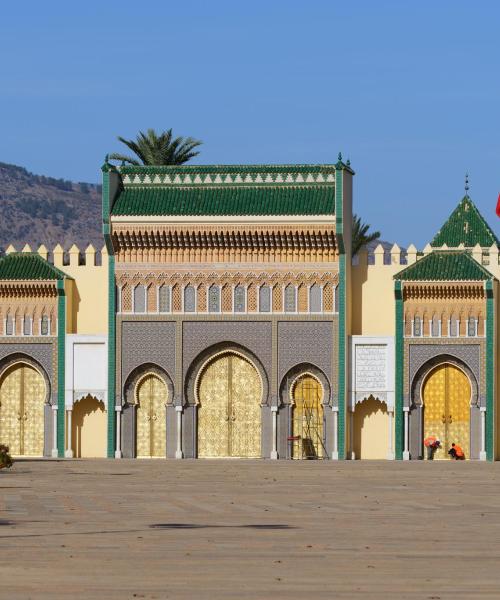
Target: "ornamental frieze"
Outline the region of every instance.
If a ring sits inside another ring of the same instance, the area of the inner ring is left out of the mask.
[[[215,283],[222,285],[227,284],[235,285],[239,283],[246,284],[254,283],[258,285],[265,283],[273,284],[280,283],[285,285],[289,283],[311,285],[315,283],[320,285],[328,282],[337,284],[338,278],[338,273],[333,271],[325,272],[311,272],[307,273],[301,272],[294,273],[289,271],[283,272],[276,271],[272,272],[255,272],[243,273],[239,271],[234,273],[228,272],[209,272],[205,273],[199,272],[160,272],[134,273],[117,271],[116,280],[118,286],[122,286],[128,283],[133,286],[138,284],[149,285],[173,284],[178,283],[185,285],[189,283],[196,285],[205,284],[209,285]]]

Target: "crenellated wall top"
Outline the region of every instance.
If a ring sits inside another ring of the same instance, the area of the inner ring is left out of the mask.
[[[384,267],[405,267],[414,263],[432,252],[446,250],[467,250],[474,259],[480,264],[489,270],[495,277],[500,273],[499,256],[499,249],[495,244],[486,250],[478,245],[472,248],[467,248],[462,244],[456,248],[449,248],[446,244],[440,247],[433,247],[428,243],[422,250],[418,250],[415,245],[411,244],[406,250],[402,250],[396,243],[389,249],[380,244],[372,251],[362,250],[353,258],[353,266]]]
[[[101,249],[97,249],[90,243],[86,248],[81,249],[74,244],[66,250],[59,243],[50,250],[43,244],[39,246],[37,250],[33,250],[29,244],[25,244],[21,250],[17,250],[13,245],[9,245],[5,250],[5,254],[10,254],[16,252],[28,253],[35,252],[50,263],[59,268],[67,266],[85,268],[85,267],[100,268],[108,263],[103,259],[108,253],[105,246]]]

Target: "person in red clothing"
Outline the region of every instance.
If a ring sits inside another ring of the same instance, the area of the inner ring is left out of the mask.
[[[441,447],[441,442],[434,436],[430,436],[424,440],[424,445],[427,449],[427,460],[433,460],[435,452]]]
[[[452,446],[448,452],[448,453],[453,459],[458,460],[463,460],[465,459],[465,455],[462,449],[458,444],[452,443]]]

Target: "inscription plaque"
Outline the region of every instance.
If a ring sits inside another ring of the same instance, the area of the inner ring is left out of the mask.
[[[359,391],[365,390],[368,391],[383,391],[387,389],[387,345],[356,345],[355,354],[355,389]]]

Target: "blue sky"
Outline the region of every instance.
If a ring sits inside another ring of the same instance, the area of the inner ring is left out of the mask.
[[[500,4],[494,0],[386,1],[288,0],[145,2],[87,0],[83,3],[52,0],[45,2],[20,0],[3,4],[0,22],[0,161],[20,164],[37,173],[76,180],[98,181],[104,154],[121,149],[115,136],[133,137],[140,128],[174,129],[175,134],[196,136],[204,142],[198,163],[308,163],[335,162],[340,149],[355,169],[355,210],[387,239],[403,245],[427,243],[463,195],[464,171],[470,171],[471,196],[497,232],[499,228],[494,209],[500,186]]]

